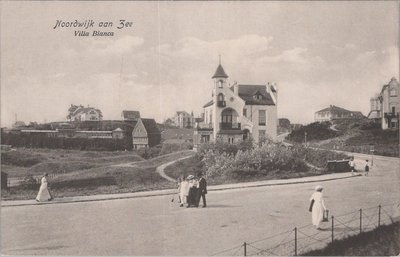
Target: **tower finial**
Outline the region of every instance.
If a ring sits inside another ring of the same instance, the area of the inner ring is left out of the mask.
[[[221,65],[221,54],[219,54],[219,65]]]

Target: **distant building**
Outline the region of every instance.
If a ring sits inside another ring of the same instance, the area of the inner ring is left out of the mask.
[[[81,105],[72,105],[72,103],[70,107],[68,110],[69,114],[67,116],[67,120],[70,121],[101,121],[103,118],[102,112],[98,109],[91,107],[84,107]]]
[[[231,144],[240,142],[252,137],[257,144],[262,138],[269,137],[276,140],[277,132],[277,92],[276,87],[268,83],[267,85],[247,85],[234,83],[231,87],[227,82],[228,77],[220,63],[212,77],[214,80],[214,88],[212,93],[213,99],[203,106],[204,110],[204,121],[197,124],[194,133],[194,144],[205,142],[220,140]]]
[[[155,120],[153,119],[144,119],[140,118],[136,124],[132,132],[132,141],[133,149],[136,149],[152,147],[161,143],[161,133],[159,129]]]
[[[185,111],[177,111],[174,117],[174,121],[175,125],[176,126],[180,128],[192,128],[194,125],[194,118],[193,114],[194,113],[190,114]]]
[[[331,121],[337,119],[362,119],[366,117],[360,112],[358,111],[350,111],[340,107],[334,105],[330,105],[330,106],[321,110],[316,112],[314,116],[315,121],[318,122]]]
[[[139,111],[135,111],[123,110],[121,114],[123,120],[126,121],[137,121],[140,117],[140,113]]]
[[[382,129],[395,128],[399,128],[399,119],[400,97],[399,92],[400,88],[399,83],[396,78],[392,78],[390,82],[383,86],[378,98],[380,102],[380,108],[382,115],[381,114],[382,125]]]
[[[370,111],[368,115],[367,114],[368,119],[370,119],[380,123],[382,121],[382,117],[381,104],[379,98],[379,94],[375,95],[377,96],[371,98],[370,101]]]

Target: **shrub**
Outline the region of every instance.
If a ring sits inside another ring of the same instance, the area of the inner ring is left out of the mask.
[[[179,143],[166,143],[162,144],[160,155],[162,155],[174,152],[185,150],[193,149],[193,144],[188,142],[183,142]]]
[[[335,137],[336,137],[341,134],[340,133],[336,131],[331,130],[330,127],[331,123],[329,122],[325,122],[321,123],[319,122],[315,122],[305,126],[303,126],[298,129],[292,131],[288,136],[288,138],[292,141],[300,143],[305,141],[305,133],[307,133],[307,141],[319,140],[323,140]]]
[[[245,151],[250,150],[254,148],[254,144],[252,139],[251,139],[240,142],[239,144],[231,144],[224,142],[222,142],[218,141],[213,143],[201,144],[198,150],[199,155],[203,155],[209,151],[211,150],[213,152],[217,154],[225,153],[230,154],[236,155],[236,154],[239,150],[241,151]]]
[[[234,177],[267,174],[270,172],[278,170],[282,171],[301,172],[309,170],[306,164],[299,156],[293,155],[292,150],[282,145],[271,143],[264,143],[261,147],[255,147],[245,150],[238,150],[233,147],[228,147],[224,144],[212,144],[211,146],[205,147],[198,153],[202,158],[204,166],[207,171],[207,175],[211,177],[226,176],[230,174]],[[232,149],[237,150],[236,154]],[[222,150],[228,150],[225,152]]]
[[[156,146],[156,147],[145,148],[141,148],[137,151],[140,156],[145,159],[148,159],[153,158],[159,156],[161,151],[161,147],[160,146]]]

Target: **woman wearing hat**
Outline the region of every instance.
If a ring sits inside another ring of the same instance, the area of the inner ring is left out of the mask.
[[[36,201],[40,202],[45,201],[51,201],[53,198],[50,193],[48,189],[48,184],[47,179],[48,175],[49,174],[45,173],[42,178],[41,180],[41,184],[37,197],[36,196]]]
[[[187,201],[188,205],[187,207],[195,207],[196,205],[197,199],[198,181],[196,177],[192,175],[189,175],[187,179],[189,180],[189,190],[188,197]]]
[[[322,193],[323,187],[319,185],[315,187],[315,191],[312,195],[310,199],[310,210],[312,213],[312,224],[318,229],[320,229],[320,224],[323,219],[323,215],[326,208],[324,202]]]

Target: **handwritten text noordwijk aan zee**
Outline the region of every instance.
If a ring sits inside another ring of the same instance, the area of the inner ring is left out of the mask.
[[[119,30],[127,28],[133,28],[133,22],[122,19],[118,20],[118,22],[106,21],[95,21],[91,19],[85,20],[74,20],[70,21],[58,20],[57,19],[53,29],[59,29],[70,28],[74,29],[74,36],[82,36],[86,37],[93,36],[114,36],[114,28]]]

